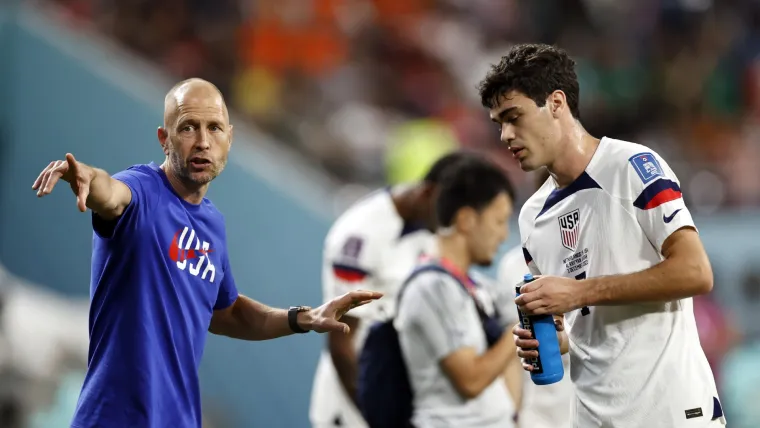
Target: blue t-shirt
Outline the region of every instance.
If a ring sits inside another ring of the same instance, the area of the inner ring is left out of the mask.
[[[93,214],[93,243],[91,280],[90,341],[87,373],[72,424],[76,428],[113,427],[163,428],[167,427],[200,428],[202,423],[198,371],[213,310],[228,308],[238,295],[228,259],[224,218],[208,199],[195,206],[182,199],[175,193],[163,171],[156,164],[136,165],[113,176],[131,188],[132,199],[122,216],[110,223]]]

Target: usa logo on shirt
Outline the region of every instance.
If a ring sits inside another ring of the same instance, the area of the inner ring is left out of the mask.
[[[176,232],[169,247],[169,259],[174,262],[181,271],[188,270],[191,275],[196,276],[201,275],[201,279],[205,280],[208,276],[208,281],[213,283],[215,276],[215,268],[210,259],[209,254],[214,251],[208,242],[201,240],[196,234],[194,229],[185,226],[183,230]]]
[[[562,215],[558,217],[562,245],[566,248],[572,251],[576,250],[579,239],[580,219],[579,208],[568,213]]]

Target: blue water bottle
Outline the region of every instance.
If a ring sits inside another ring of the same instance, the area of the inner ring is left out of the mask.
[[[564,369],[554,320],[552,315],[545,315],[527,316],[522,313],[518,306],[518,312],[522,329],[531,330],[533,338],[537,339],[539,343],[538,351],[539,355],[537,358],[532,358],[526,359],[526,363],[534,365],[531,373],[531,378],[534,384],[539,385],[547,385],[555,383],[561,380],[564,375]],[[525,274],[523,283],[516,286],[516,295],[519,296],[521,286],[534,280],[532,274]]]

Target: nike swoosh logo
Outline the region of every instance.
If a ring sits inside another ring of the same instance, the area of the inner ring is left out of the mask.
[[[681,210],[682,209],[677,209],[677,210],[673,212],[670,216],[665,216],[663,213],[663,221],[666,223],[670,223],[674,218]]]

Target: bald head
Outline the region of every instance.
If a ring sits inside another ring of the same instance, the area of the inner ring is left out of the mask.
[[[173,86],[168,92],[165,97],[164,114],[164,127],[168,128],[173,125],[178,113],[181,108],[191,106],[215,107],[220,108],[226,122],[230,122],[227,108],[221,91],[212,83],[199,78],[191,78],[182,81]]]

